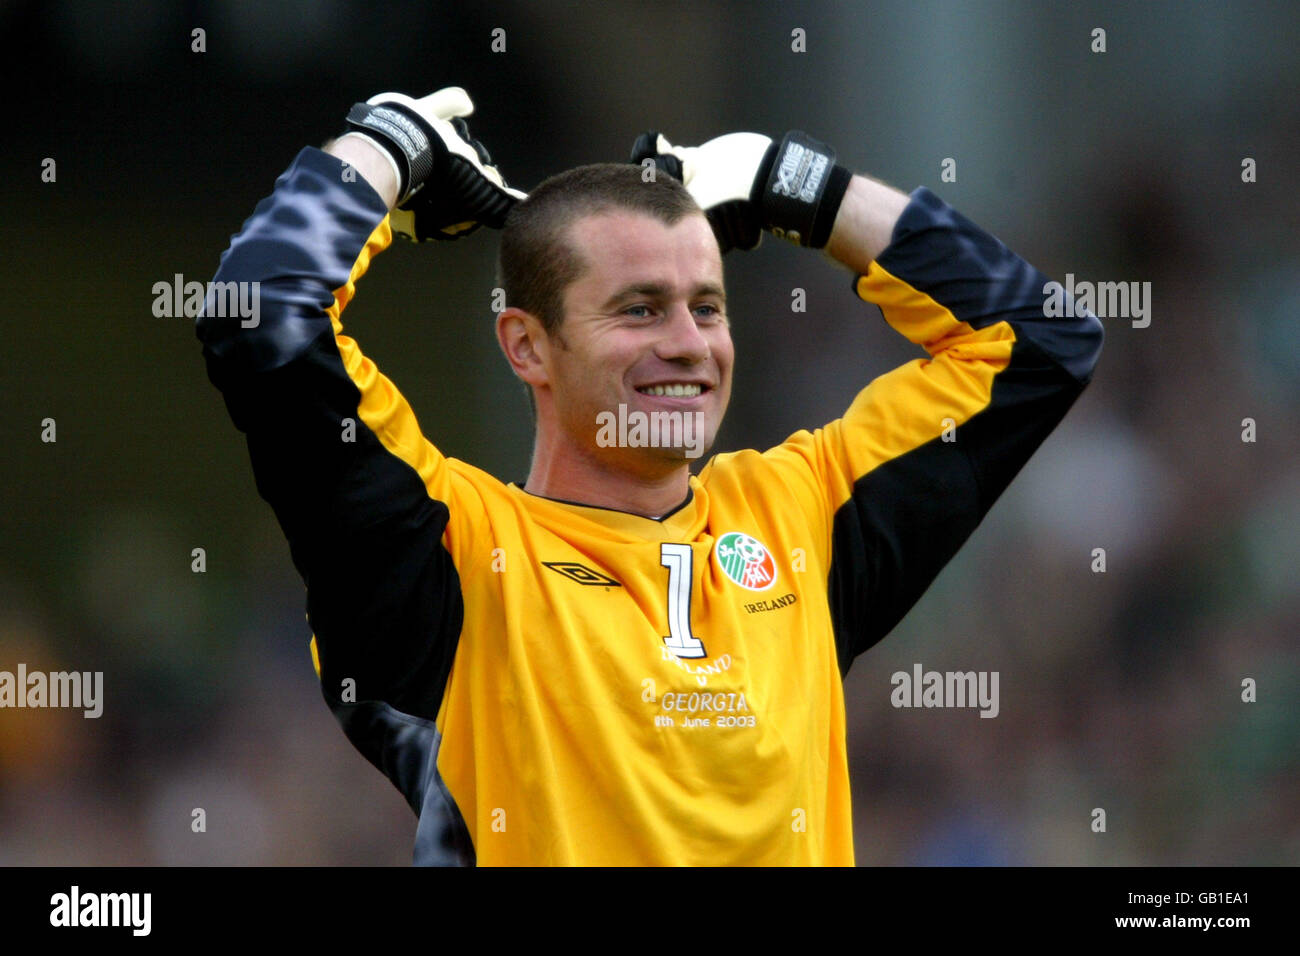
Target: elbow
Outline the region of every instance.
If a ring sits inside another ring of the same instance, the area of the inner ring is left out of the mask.
[[[214,358],[246,367],[250,371],[266,371],[283,366],[301,355],[321,336],[333,332],[323,293],[297,280],[235,279],[237,273],[223,268],[209,284],[203,307],[196,321],[196,335]]]

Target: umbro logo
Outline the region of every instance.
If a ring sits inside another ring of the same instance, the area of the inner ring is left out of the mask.
[[[622,587],[621,583],[603,574],[576,562],[541,562],[544,566],[579,584],[591,586]]]

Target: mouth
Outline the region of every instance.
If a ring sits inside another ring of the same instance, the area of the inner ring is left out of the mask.
[[[689,399],[697,398],[713,389],[705,383],[667,382],[635,387],[636,391],[643,395],[654,397]]]

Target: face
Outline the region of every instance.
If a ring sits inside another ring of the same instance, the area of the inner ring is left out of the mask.
[[[704,214],[688,215],[670,227],[649,216],[624,210],[585,217],[570,226],[569,238],[587,268],[565,291],[565,315],[560,331],[565,347],[546,348],[547,377],[556,422],[567,441],[621,468],[650,474],[673,469],[702,455],[713,444],[729,400],[734,352],[727,318],[720,249]],[[634,427],[639,417],[646,427],[639,435]]]

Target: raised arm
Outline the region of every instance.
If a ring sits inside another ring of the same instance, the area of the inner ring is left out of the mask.
[[[458,502],[444,456],[425,439],[405,398],[343,330],[341,317],[375,256],[390,244],[394,230],[403,229],[410,238],[457,238],[484,224],[499,224],[514,197],[451,120],[435,117],[422,124],[403,111],[409,99],[358,104],[348,119],[356,132],[333,142],[327,151],[304,148],[223,253],[213,288],[236,282],[257,290],[257,322],[226,314],[213,296],[195,323],[211,380],[221,391],[236,427],[245,433],[258,491],[274,510],[307,589],[307,609],[322,692],[355,745],[391,776],[418,810],[427,784],[426,747],[394,745],[412,726],[411,717],[433,724],[461,629],[462,604],[456,568],[445,538],[452,510],[471,506]],[[460,90],[439,100],[457,116],[469,112],[468,98]]]
[[[1089,383],[1104,339],[1101,323],[1089,313],[1049,318],[1044,306],[1047,277],[925,188],[913,192],[885,247],[862,267],[866,252],[879,237],[860,236],[850,217],[827,249],[856,271],[854,289],[862,299],[877,304],[889,326],[929,353],[871,381],[841,419],[819,430],[813,443],[833,509],[832,561],[828,580],[842,667],[888,633],[930,585]]]
[[[797,131],[778,143],[754,133],[729,134],[694,148],[674,147],[661,137],[643,136],[633,154],[681,177],[708,214],[723,248],[753,248],[766,230],[804,246],[819,248],[855,272],[854,289],[860,298],[878,305],[890,326],[929,353],[873,380],[859,393],[844,416],[815,431],[801,431],[762,455],[740,453],[715,467],[760,470],[806,512],[819,570],[825,574],[841,669],[846,673],[854,658],[888,633],[930,585],[1091,380],[1104,335],[1097,317],[1071,308],[1064,318],[1046,309],[1048,278],[924,187],[905,194],[835,164],[833,150]]]
[[[871,263],[891,244],[895,228],[909,201],[909,197],[895,188],[861,175],[853,175],[840,206],[824,252],[858,274],[867,273]]]

